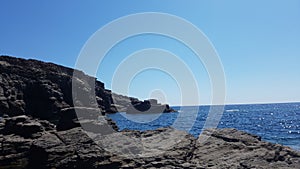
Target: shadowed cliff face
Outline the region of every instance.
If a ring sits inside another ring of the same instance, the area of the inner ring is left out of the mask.
[[[66,67],[34,60],[28,60],[2,56],[0,59],[0,69],[1,73],[0,78],[0,106],[1,114],[5,114],[12,116],[26,114],[44,119],[55,120],[57,115],[61,109],[73,106],[72,91],[72,77],[74,70]],[[100,97],[104,98],[109,96],[105,91],[103,83],[97,81],[96,84],[97,88],[96,89]],[[109,109],[109,105],[107,101],[104,101],[99,107],[102,109]],[[92,78],[87,76],[86,76],[81,72],[83,78]],[[88,87],[88,83],[83,84]],[[83,93],[83,91],[77,91]],[[84,105],[88,107],[90,105]]]
[[[135,107],[143,110],[144,111],[150,108],[148,101],[143,102],[136,99],[112,93],[110,90],[106,90],[103,83],[98,81],[94,77],[86,76],[83,72],[51,63],[47,63],[35,60],[28,60],[6,56],[0,56],[0,115],[6,114],[9,116],[13,116],[25,114],[55,122],[59,120],[61,110],[67,108],[76,106],[79,107],[89,107],[98,108],[103,113],[114,113],[118,111],[128,111],[130,107]],[[166,112],[170,112],[171,110],[168,105],[160,105],[155,102],[154,106],[163,106],[163,110]],[[76,92],[72,91],[72,85],[76,87]],[[76,73],[76,77],[73,78],[73,73]],[[76,99],[79,97],[84,98],[85,99]]]

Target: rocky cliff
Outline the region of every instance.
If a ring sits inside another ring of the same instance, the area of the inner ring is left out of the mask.
[[[166,112],[173,111],[166,105],[160,105],[154,100],[139,101],[138,99],[115,94],[104,88],[104,84],[80,71],[50,63],[33,60],[28,60],[4,56],[0,56],[0,169],[15,168],[125,168],[261,168],[300,168],[300,153],[286,147],[261,141],[260,138],[234,129],[217,129],[206,130],[202,136],[208,136],[205,140],[195,138],[187,133],[169,128],[164,128],[153,131],[127,131],[117,132],[117,127],[114,122],[102,115],[120,110],[133,113],[146,112],[153,106]],[[71,91],[74,84],[78,87],[75,93]],[[78,100],[76,96],[85,96],[85,100]],[[72,79],[74,71],[78,76]],[[94,93],[94,97],[89,94]]]
[[[135,110],[141,107],[141,111],[145,111],[152,106],[162,106],[164,112],[169,112],[173,110],[167,105],[161,105],[156,102],[150,105],[150,101],[140,101],[136,98],[129,97],[116,94],[104,88],[104,84],[93,77],[87,76],[83,72],[51,63],[47,63],[35,60],[28,60],[6,56],[1,56],[0,59],[0,115],[5,114],[9,116],[24,115],[28,115],[42,119],[46,119],[56,124],[61,117],[62,110],[75,106],[80,107],[92,107],[97,108],[104,113],[114,113],[118,111],[126,111]],[[80,97],[85,96],[85,98],[80,100],[75,98],[78,94]],[[72,92],[72,85],[77,87],[76,92]],[[76,73],[76,77],[72,78],[74,73]]]

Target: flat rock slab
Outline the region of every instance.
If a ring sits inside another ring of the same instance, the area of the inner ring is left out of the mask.
[[[207,136],[205,141],[200,141],[201,139],[197,140],[191,161],[192,163],[209,168],[300,168],[300,153],[295,151],[288,147],[261,141],[260,137],[253,135],[234,129],[210,129],[203,132],[204,137]]]

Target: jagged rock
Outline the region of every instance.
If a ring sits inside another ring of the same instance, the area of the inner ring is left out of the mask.
[[[57,130],[67,130],[75,127],[79,127],[80,125],[79,121],[77,120],[97,120],[98,118],[98,116],[102,116],[102,112],[101,109],[97,108],[79,107],[73,107],[69,108],[61,109],[60,114],[60,118],[57,125]]]
[[[145,113],[162,113],[173,112],[175,111],[171,108],[170,108],[168,104],[166,104],[162,105],[157,103],[157,100],[153,99],[148,100],[140,101],[136,100],[132,100],[132,105],[129,105],[126,110],[126,113]]]
[[[25,138],[32,137],[39,133],[44,131],[44,129],[41,123],[37,120],[30,120],[30,118],[24,115],[20,116],[16,116],[5,120],[5,124],[3,129],[2,132],[6,134],[16,134],[25,137]]]
[[[180,131],[170,128],[162,128],[151,131],[128,131],[109,133],[106,135],[101,134],[93,139],[82,129],[78,127],[63,131],[49,130],[43,130],[39,131],[41,134],[34,137],[27,137],[27,136],[9,132],[0,134],[0,168],[88,168],[174,168],[278,168],[298,168],[300,165],[300,153],[293,150],[287,147],[261,141],[259,137],[240,131],[233,129],[210,129],[203,132],[203,136],[207,139],[197,139],[184,131]],[[25,116],[5,118],[5,123],[16,123],[22,125],[38,123],[45,129],[48,125],[41,121]]]
[[[30,59],[29,60],[5,56],[0,56],[0,69],[0,116],[4,114],[11,116],[25,115],[30,115],[36,118],[45,119],[57,125],[61,117],[63,109],[74,107],[85,107],[100,108],[102,113],[115,113],[121,111],[126,111],[133,104],[139,103],[141,107],[147,107],[151,101],[153,106],[160,106],[155,99],[143,102],[142,102],[135,98],[119,95],[112,92],[104,88],[104,84],[78,70],[73,69],[51,63],[47,63]],[[166,105],[165,112],[170,112],[171,109]],[[77,124],[72,126],[74,127],[78,126]],[[72,90],[72,86],[75,90]]]
[[[119,129],[116,123],[117,122],[115,122],[111,119],[107,118],[106,120],[109,126],[110,125],[115,131],[119,131]]]

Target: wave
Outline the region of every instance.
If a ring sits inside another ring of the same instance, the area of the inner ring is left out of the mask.
[[[237,109],[231,109],[227,110],[224,111],[228,112],[239,112],[241,110]]]

